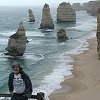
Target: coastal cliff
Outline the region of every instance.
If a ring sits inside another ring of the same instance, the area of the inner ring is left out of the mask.
[[[100,61],[100,9],[98,9],[97,16],[97,35],[96,33],[97,39],[97,46],[98,58]]]
[[[89,1],[88,3],[84,3],[83,6],[83,10],[84,10],[88,11],[86,12],[89,13],[94,16],[98,15],[97,14],[98,7],[99,9],[100,7],[100,1]]]

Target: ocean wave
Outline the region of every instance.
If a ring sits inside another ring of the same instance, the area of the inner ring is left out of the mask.
[[[70,30],[74,29],[80,31],[78,30],[83,31],[90,31],[94,29],[96,29],[97,25],[96,27],[96,24],[90,23],[84,23],[84,24],[74,27],[69,27],[66,29],[72,29]]]
[[[44,56],[41,54],[28,53],[24,53],[24,55],[22,56],[15,56],[17,57],[12,56],[3,54],[6,52],[2,52],[4,53],[0,53],[0,58],[5,58],[18,59],[31,60],[36,61],[44,59]]]
[[[60,83],[64,81],[65,77],[66,76],[70,76],[72,73],[71,72],[73,65],[68,64],[74,61],[73,60],[70,56],[66,56],[58,54],[60,55],[56,56],[53,56],[54,61],[55,59],[56,64],[55,69],[54,67],[53,72],[45,76],[44,77],[42,81],[41,82],[41,86],[37,88],[34,88],[33,93],[34,94],[39,93],[37,92],[41,92],[40,91],[45,93],[46,100],[49,100],[48,96],[55,90],[58,89],[62,88],[61,87]]]
[[[27,31],[26,32],[26,36],[44,36],[44,34],[40,32]]]
[[[26,36],[44,36],[44,34],[39,31],[36,32],[32,31],[26,31]],[[5,36],[9,37],[15,33],[17,32],[15,31],[9,31],[5,32],[1,32],[1,34],[0,32],[1,36]]]
[[[7,45],[8,41],[8,40],[9,39],[5,38],[0,37],[0,45]]]
[[[84,51],[89,49],[89,47],[88,49],[89,45],[87,41],[87,40],[92,38],[95,37],[95,33],[91,33],[93,34],[86,36],[79,38],[81,39],[76,39],[76,41],[80,42],[80,45],[74,49],[69,51],[63,54],[69,54],[74,55],[79,54],[84,52]]]
[[[14,30],[11,31],[1,32],[0,33],[2,36],[2,37],[5,36],[3,37],[8,37],[14,34],[15,33],[17,32]]]
[[[84,51],[89,49],[88,47],[89,45],[87,41],[87,40],[92,38],[95,37],[95,33],[93,32],[90,33],[92,34],[89,34],[78,39],[74,39],[79,42],[80,42],[80,45],[74,49],[63,53],[56,56],[53,56],[54,61],[55,59],[56,64],[55,69],[54,67],[53,72],[48,75],[44,76],[44,78],[41,83],[42,83],[40,87],[34,89],[33,92],[34,90],[33,94],[35,94],[41,91],[42,92],[44,92],[46,97],[46,100],[49,100],[48,96],[55,90],[60,89],[62,86],[59,84],[65,80],[65,76],[68,77],[72,75],[72,74],[71,70],[73,69],[73,65],[69,64],[72,62],[74,62],[73,57],[72,59],[71,55],[77,55],[83,53]]]

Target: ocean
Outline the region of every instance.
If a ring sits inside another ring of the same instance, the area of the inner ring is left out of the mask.
[[[18,61],[22,65],[23,69],[30,77],[32,81],[33,89],[33,94],[37,94],[39,92],[44,92],[46,97],[46,100],[49,100],[48,96],[54,91],[54,90],[62,88],[61,87],[60,83],[64,81],[64,79],[71,76],[72,74],[71,70],[73,69],[73,65],[71,65],[71,62],[74,62],[73,57],[72,59],[71,55],[77,55],[84,52],[84,50],[88,50],[88,48],[89,44],[88,44],[87,40],[92,38],[96,36],[96,33],[92,30],[96,29],[96,17],[94,16],[89,15],[86,11],[76,11],[76,22],[69,22],[57,23],[56,18],[56,9],[58,8],[54,7],[50,8],[50,12],[54,23],[54,29],[52,30],[48,30],[48,32],[43,32],[43,31],[39,29],[41,21],[42,15],[42,7],[0,7],[0,74],[1,72],[0,79],[0,93],[9,93],[8,87],[7,85],[9,73],[12,72],[12,67],[11,69],[12,64],[14,61]],[[29,41],[27,44],[26,50],[23,56],[18,58],[11,57],[3,54],[8,51],[4,50],[7,46],[9,37],[17,31],[18,27],[18,26],[20,22],[24,22],[23,23],[26,29],[26,35]],[[69,38],[69,40],[65,41],[58,41],[57,38],[57,31],[60,29],[65,29],[66,33]],[[28,9],[32,9],[36,21],[33,23],[28,22],[29,19],[28,14]]]

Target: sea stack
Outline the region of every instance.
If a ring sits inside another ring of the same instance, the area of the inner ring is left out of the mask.
[[[10,36],[10,38],[8,42],[8,47],[4,49],[8,51],[8,53],[6,53],[7,55],[14,56],[22,56],[24,53],[26,48],[27,38],[25,35],[26,30],[25,29],[22,22],[20,22],[19,25],[19,27],[16,33]]]
[[[29,16],[29,22],[35,22],[35,18],[31,9],[28,10]]]
[[[96,33],[97,39],[97,46],[98,58],[100,61],[100,9],[98,9],[97,16],[97,35]]]
[[[82,7],[80,3],[74,3],[73,2],[72,7],[75,11],[81,11],[82,9]]]
[[[53,29],[54,28],[53,19],[51,18],[50,9],[48,4],[45,4],[42,11],[42,18],[40,26],[40,29]]]
[[[60,29],[57,33],[58,40],[61,41],[62,40],[63,41],[68,40],[68,38],[66,34],[66,31],[64,29]]]
[[[82,6],[82,10],[83,10],[87,11],[88,7],[88,3],[83,3]]]
[[[57,21],[60,22],[75,22],[76,20],[76,16],[75,9],[74,11],[70,3],[63,2],[60,4],[59,5],[57,9]]]

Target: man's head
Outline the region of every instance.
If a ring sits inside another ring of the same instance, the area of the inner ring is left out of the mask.
[[[19,63],[15,61],[12,65],[12,67],[14,71],[15,74],[17,74],[21,72],[22,70],[22,69]]]

